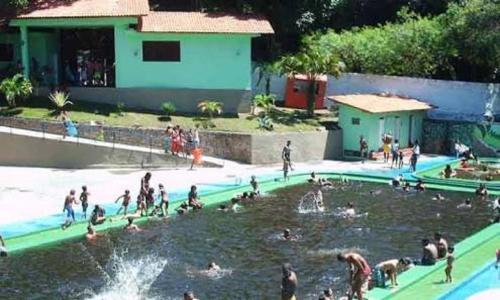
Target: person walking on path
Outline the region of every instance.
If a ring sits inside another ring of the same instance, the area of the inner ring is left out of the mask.
[[[293,170],[291,160],[291,142],[292,141],[288,140],[282,151],[282,159],[284,163],[288,165],[287,168],[289,168],[292,172]]]

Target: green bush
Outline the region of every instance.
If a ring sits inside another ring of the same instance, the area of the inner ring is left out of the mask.
[[[165,116],[169,117],[176,112],[176,106],[171,102],[163,102],[161,106],[163,113]]]
[[[116,107],[116,111],[119,116],[124,116],[124,112],[126,107],[124,103],[125,102],[117,102]]]
[[[29,80],[24,78],[22,74],[17,74],[10,78],[5,78],[0,84],[0,92],[4,94],[6,100],[10,108],[11,107],[16,107],[17,100],[22,100],[28,98],[32,94],[33,88],[32,84]]]

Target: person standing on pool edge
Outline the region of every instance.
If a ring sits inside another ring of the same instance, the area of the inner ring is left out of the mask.
[[[87,189],[87,186],[83,185],[85,186],[82,186],[82,191],[79,198],[82,206],[82,209],[83,219],[86,219],[87,217],[88,199],[88,198],[90,194]]]
[[[149,190],[150,184],[149,182],[151,178],[151,173],[149,172],[147,172],[143,178],[141,178],[140,197],[145,201],[147,197]]]
[[[74,221],[75,223],[75,216],[73,206],[73,204],[77,204],[75,197],[75,190],[72,189],[69,194],[70,195],[67,195],[64,202],[63,213],[65,212],[67,213],[65,222],[62,226],[63,230],[70,226]]]
[[[366,259],[359,254],[354,252],[349,252],[342,254],[338,254],[337,259],[342,262],[346,262],[349,266],[350,271],[350,275],[349,279],[351,287],[351,291],[349,294],[348,299],[353,299],[354,294],[356,294],[358,299],[363,299],[363,290],[367,285],[369,281],[371,273],[371,269]]]
[[[285,170],[285,165],[287,165],[286,169],[288,170],[289,168],[292,172],[293,170],[291,160],[291,142],[292,141],[288,140],[282,151],[282,157],[284,164],[284,168]]]
[[[281,288],[281,300],[296,300],[296,295],[295,295],[298,284],[298,282],[296,274],[292,269],[292,265],[289,263],[284,263],[282,266],[282,275],[283,273]]]

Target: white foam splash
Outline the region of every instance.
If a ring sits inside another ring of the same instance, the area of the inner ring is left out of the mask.
[[[87,299],[94,300],[129,300],[152,299],[157,299],[147,294],[150,287],[163,270],[168,260],[150,255],[135,259],[128,258],[126,252],[119,255],[114,252],[108,265],[110,270],[110,278],[101,292]]]
[[[319,193],[319,195],[315,192],[311,191],[304,195],[300,200],[298,208],[298,212],[302,214],[313,213],[319,213],[324,212],[323,199],[321,192],[317,192]]]

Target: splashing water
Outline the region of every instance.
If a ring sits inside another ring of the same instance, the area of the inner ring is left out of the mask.
[[[128,258],[125,251],[119,255],[114,252],[108,265],[110,272],[110,278],[100,293],[89,298],[89,300],[122,300],[155,299],[155,297],[151,297],[148,293],[150,287],[163,270],[168,260],[150,255],[134,259]]]
[[[298,208],[299,213],[303,214],[306,213],[313,213],[324,212],[324,208],[323,199],[321,191],[316,192],[312,191],[304,195],[300,200]]]

